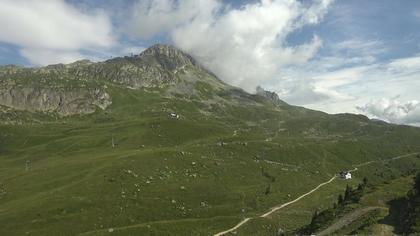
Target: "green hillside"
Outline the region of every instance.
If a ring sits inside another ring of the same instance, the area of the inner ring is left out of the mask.
[[[265,218],[255,218],[237,230],[237,235],[275,235],[280,231],[291,232],[309,223],[314,209],[330,207],[346,184],[358,184],[366,176],[374,183],[387,181],[418,170],[420,159],[415,154],[420,151],[420,128],[376,122],[360,115],[346,114],[333,115],[289,105],[264,93],[253,95],[224,83],[210,72],[200,66],[189,56],[170,46],[156,45],[138,56],[114,59],[98,63],[82,61],[67,65],[58,65],[39,68],[0,67],[0,184],[0,235],[210,235],[232,228],[244,218],[259,216],[273,207],[292,200],[328,180],[340,171],[359,167],[350,181],[336,179],[313,194]],[[406,154],[414,154],[395,159],[391,159]]]

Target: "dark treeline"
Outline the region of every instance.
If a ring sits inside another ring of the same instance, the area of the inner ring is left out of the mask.
[[[407,235],[420,232],[420,172],[418,172],[415,177],[414,179],[414,183],[412,188],[409,192],[408,190],[407,196],[405,200],[407,211],[406,209],[406,214],[402,217],[403,221],[402,224],[403,226],[402,233]]]
[[[366,188],[368,187],[369,183],[367,178],[364,178],[362,182],[358,186],[355,190],[351,186],[347,185],[345,190],[343,194],[339,194],[337,200],[333,205],[333,207],[319,212],[317,209],[313,214],[312,219],[310,224],[306,226],[299,230],[298,234],[305,235],[310,235],[320,230],[323,226],[327,225],[333,221],[338,217],[344,213],[347,205],[359,202]]]

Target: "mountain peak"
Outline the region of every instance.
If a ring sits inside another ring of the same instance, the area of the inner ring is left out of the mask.
[[[178,53],[182,51],[174,46],[170,45],[162,44],[155,44],[143,51],[140,55],[169,55]]]
[[[161,65],[165,69],[173,70],[180,67],[187,65],[197,65],[197,63],[191,56],[179,49],[175,47],[170,45],[160,44],[155,44],[144,51],[138,55],[138,58],[146,62],[156,62]]]
[[[274,92],[268,91],[259,86],[257,86],[256,90],[256,94],[263,97],[267,99],[275,104],[280,105],[282,105],[287,104],[279,98],[278,94]]]

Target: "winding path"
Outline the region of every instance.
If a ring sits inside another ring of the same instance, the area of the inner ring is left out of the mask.
[[[330,183],[335,180],[337,177],[336,175],[329,180],[320,184],[313,189],[306,193],[291,201],[278,206],[272,208],[267,212],[259,216],[245,218],[236,225],[233,227],[227,230],[215,234],[212,236],[221,236],[234,231],[250,220],[253,219],[260,217],[267,217],[276,211],[296,202],[309,195],[316,191],[323,186]],[[370,161],[362,163],[354,166],[356,167],[348,172],[353,172],[358,170],[357,166],[358,167],[361,167],[372,163],[379,162],[379,160],[374,160],[376,161]],[[403,155],[398,156],[388,159],[388,161],[393,160],[401,159],[401,158],[414,155],[419,154],[419,152],[414,152],[416,153],[411,153]]]
[[[271,208],[269,211],[259,216],[255,217],[251,217],[243,219],[243,220],[233,227],[227,230],[214,234],[214,236],[221,236],[231,232],[237,229],[244,224],[250,220],[259,217],[267,217],[276,211],[283,208],[300,200],[306,196],[311,194],[316,191],[323,186],[330,183],[335,179],[338,177],[336,176],[333,177],[327,181],[320,184],[316,187],[310,191],[289,202],[283,204],[279,206]]]
[[[320,184],[316,187],[310,191],[289,202],[283,204],[279,206],[272,208],[271,210],[264,214],[259,217],[266,217],[270,215],[276,211],[283,208],[300,200],[308,195],[309,195],[316,191],[323,186],[330,183],[335,179],[338,177],[336,175],[329,180],[325,182]]]
[[[235,226],[227,230],[220,232],[216,234],[213,235],[215,236],[221,236],[228,233],[233,231],[237,229],[251,219],[253,218],[246,218],[244,219],[239,223]]]

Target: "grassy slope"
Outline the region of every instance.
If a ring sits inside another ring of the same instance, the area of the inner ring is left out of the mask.
[[[374,208],[376,209],[370,211],[355,219],[344,227],[334,232],[334,235],[352,234],[367,235],[390,235],[401,234],[400,229],[400,218],[404,213],[404,209],[397,206],[399,199],[406,196],[408,190],[411,189],[413,182],[413,176],[404,176],[406,177],[401,177],[375,185],[366,193],[362,196],[360,203],[351,207],[355,209],[348,214],[352,214],[363,209]]]
[[[400,218],[403,214],[404,209],[398,206],[399,199],[405,197],[408,191],[412,188],[413,182],[413,176],[406,176],[408,177],[403,177],[390,181],[385,184],[377,186],[373,191],[367,194],[362,198],[361,203],[367,206],[377,206],[384,207],[384,209],[377,217],[377,221],[373,224],[358,231],[358,233],[362,234],[383,235],[391,235],[400,234],[401,227],[400,223],[401,219]]]
[[[353,204],[347,207],[346,214],[363,208],[372,207],[379,207],[379,219],[385,219],[390,220],[388,213],[384,208],[389,208],[390,201],[401,196],[404,196],[411,186],[412,177],[398,177],[412,172],[420,164],[420,160],[414,155],[410,155],[397,160],[372,162],[359,168],[356,172],[353,172],[353,180],[347,180],[337,179],[330,184],[324,186],[314,193],[306,197],[300,201],[276,212],[270,218],[258,218],[251,221],[235,232],[240,235],[276,235],[279,229],[288,234],[295,234],[296,230],[303,226],[310,223],[312,215],[315,210],[322,211],[323,209],[332,208],[333,204],[337,202],[338,194],[344,194],[345,185],[349,185],[355,188],[362,181],[363,177],[368,177],[370,181],[375,187],[367,192],[361,200],[360,204]],[[347,227],[338,233],[338,235],[348,234],[363,224],[365,219],[356,220],[351,226]],[[393,222],[379,224],[380,226],[393,224]],[[367,234],[373,234],[370,232],[361,231]],[[388,168],[383,168],[385,164]],[[326,224],[324,228],[329,227]],[[392,227],[389,228],[392,232]]]
[[[116,234],[127,235],[133,234],[152,235],[207,235],[232,227],[243,217],[255,215],[264,212],[271,207],[294,198],[326,180],[339,171],[361,162],[388,158],[420,149],[417,143],[420,133],[417,129],[373,123],[366,125],[366,119],[355,116],[328,116],[324,114],[287,106],[279,109],[252,96],[248,98],[260,103],[255,105],[237,106],[231,105],[209,106],[205,103],[181,98],[162,98],[157,91],[130,90],[110,85],[110,92],[114,102],[109,109],[91,115],[53,120],[46,124],[28,123],[19,126],[1,125],[0,130],[0,185],[5,191],[0,196],[0,235],[41,235],[50,234],[71,235],[87,232],[98,235],[113,227]],[[305,200],[274,217],[292,229],[308,221],[313,207],[330,205],[338,190],[343,188],[344,183],[338,181],[313,196],[316,204]],[[411,163],[402,166],[384,164],[386,172],[380,167],[366,167],[367,173],[379,179],[416,167]],[[182,115],[179,120],[167,117],[170,110]],[[27,159],[31,161],[30,170],[24,170]],[[275,161],[282,164],[270,164],[263,160]],[[270,195],[264,192],[269,185],[271,189]],[[117,147],[111,148],[112,136]],[[245,228],[243,234],[253,234]]]

